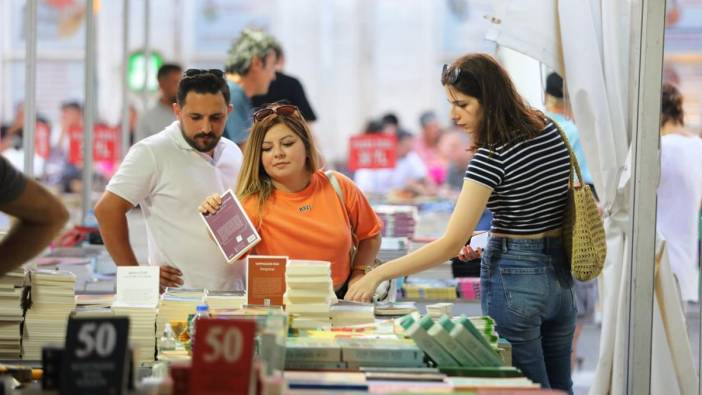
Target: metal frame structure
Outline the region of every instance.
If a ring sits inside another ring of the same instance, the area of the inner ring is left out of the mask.
[[[26,52],[25,59],[25,97],[24,110],[23,139],[24,161],[24,172],[29,177],[33,177],[34,173],[34,163],[35,143],[34,139],[36,126],[36,86],[37,32],[37,0],[28,0],[26,4],[25,21]]]
[[[123,158],[126,154],[129,143],[129,136],[130,130],[129,119],[130,115],[129,108],[127,66],[129,47],[129,26],[128,22],[130,13],[129,9],[130,5],[130,0],[123,0],[123,37],[122,55],[123,63],[120,69],[122,72],[122,112],[121,134],[120,157]]]
[[[92,206],[93,166],[93,141],[96,107],[96,63],[97,59],[96,42],[96,34],[94,6],[94,0],[86,0],[86,21],[85,92],[83,139],[83,160],[82,183],[82,203],[81,207],[82,211],[82,222],[85,223],[88,213]]]
[[[628,247],[629,273],[628,348],[626,389],[622,393],[632,394],[650,394],[651,385],[652,334],[656,235],[656,216],[650,214],[656,212],[656,193],[660,170],[660,143],[659,130],[665,13],[665,0],[642,0],[634,4],[632,15],[632,28],[631,57],[634,68],[631,78],[632,90],[630,109],[632,137],[632,176],[631,181],[629,243]]]

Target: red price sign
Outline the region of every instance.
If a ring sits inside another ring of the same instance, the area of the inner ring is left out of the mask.
[[[253,393],[255,388],[253,363],[254,343],[256,323],[252,320],[219,319],[203,318],[197,321],[190,379],[190,394],[197,395],[210,395],[249,394]]]
[[[120,130],[115,127],[109,127],[106,125],[101,124],[95,126],[94,135],[93,156],[95,161],[105,161],[113,163],[119,159],[117,150],[119,137],[120,137]]]
[[[95,125],[93,136],[93,160],[97,162],[108,162],[115,163],[119,158],[119,154],[117,148],[119,143],[120,131],[117,127],[112,127],[102,124]],[[82,165],[83,161],[83,130],[79,128],[72,128],[68,130],[69,142],[69,162],[74,165]]]
[[[37,155],[44,159],[48,159],[50,152],[50,130],[47,124],[41,122],[37,122],[35,130],[35,151]]]
[[[396,160],[396,146],[397,144],[395,135],[379,134],[374,135],[365,135],[355,136],[350,139],[349,145],[350,149],[348,165],[349,169],[353,171],[360,169],[373,169],[394,168]]]
[[[69,163],[77,166],[82,165],[83,159],[83,152],[82,154],[83,146],[83,132],[82,128],[72,127],[67,132],[69,140],[69,153],[68,157]]]

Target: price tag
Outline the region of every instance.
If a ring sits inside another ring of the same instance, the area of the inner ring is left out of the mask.
[[[126,393],[129,372],[128,365],[129,360],[127,352],[129,324],[128,318],[71,318],[68,323],[61,382],[60,394],[82,395],[95,394],[118,395]]]
[[[255,320],[220,319],[202,318],[197,321],[190,379],[190,394],[197,395],[253,394],[255,389],[253,364],[254,338],[256,327]]]
[[[368,135],[352,136],[349,142],[349,152],[348,167],[351,170],[366,169],[374,169],[395,168],[396,158],[397,141],[395,135],[377,134]]]

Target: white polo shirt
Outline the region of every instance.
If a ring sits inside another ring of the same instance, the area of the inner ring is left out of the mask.
[[[186,142],[181,133],[179,122],[175,121],[161,132],[140,141],[131,148],[116,173],[110,181],[106,189],[135,205],[139,204],[146,223],[150,265],[170,265],[181,270],[185,287],[206,288],[212,290],[244,290],[245,282],[243,263],[228,264],[210,236],[197,208],[212,193],[222,193],[227,189],[235,187],[244,156],[237,145],[223,137],[215,148],[213,158],[194,149]]]

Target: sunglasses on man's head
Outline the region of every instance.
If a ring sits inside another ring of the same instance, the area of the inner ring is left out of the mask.
[[[459,67],[455,67],[444,63],[441,76],[441,83],[444,85],[448,84],[455,85],[461,77],[461,70]]]
[[[214,76],[222,78],[224,75],[223,71],[219,69],[189,69],[185,71],[184,75],[187,77],[191,77],[203,74],[213,74]]]
[[[253,114],[253,118],[255,122],[259,122],[271,115],[275,114],[285,116],[292,116],[299,112],[298,107],[294,105],[286,104],[282,104],[284,105],[271,106],[263,108],[257,111]]]

